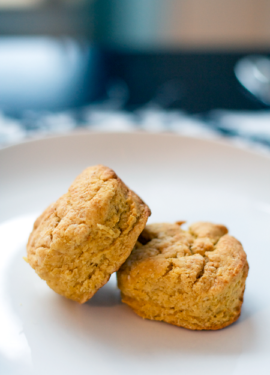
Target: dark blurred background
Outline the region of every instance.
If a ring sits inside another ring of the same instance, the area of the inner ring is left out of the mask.
[[[109,103],[117,108],[132,110],[149,104],[165,108],[178,108],[190,113],[203,113],[215,108],[226,109],[254,110],[266,108],[265,104],[253,96],[241,86],[234,73],[235,64],[243,57],[252,54],[268,56],[270,51],[270,0],[83,0],[0,0],[0,110],[9,116],[19,116],[29,110],[56,111],[83,107],[93,103]]]

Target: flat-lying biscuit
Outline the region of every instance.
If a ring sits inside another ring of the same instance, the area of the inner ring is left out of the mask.
[[[93,296],[97,290],[109,280],[111,274],[116,271],[127,258],[132,250],[139,235],[145,226],[150,211],[148,207],[134,192],[130,190],[112,170],[102,165],[98,165],[86,169],[78,176],[70,187],[67,193],[47,208],[41,216],[35,222],[33,231],[30,235],[27,247],[27,260],[41,278],[56,292],[66,297],[81,303],[85,302]]]
[[[246,256],[241,244],[235,238],[228,235],[227,227],[204,222],[194,223],[187,232],[182,230],[180,224],[154,224],[146,226],[130,256],[117,273],[118,283],[122,296],[122,301],[128,305],[140,316],[148,319],[164,321],[179,326],[195,330],[216,330],[227,326],[236,321],[240,315],[248,268]]]

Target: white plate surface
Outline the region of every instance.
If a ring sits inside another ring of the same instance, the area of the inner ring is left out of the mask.
[[[0,375],[34,375],[86,374],[101,375],[188,374],[227,375],[270,374],[270,290],[269,277],[270,251],[270,158],[214,142],[166,135],[128,134],[81,134],[26,143],[0,150]],[[114,276],[89,302],[83,305],[67,300],[51,291],[22,258],[25,254],[25,246],[35,218],[49,204],[65,192],[72,181],[85,167],[99,163],[107,165],[114,169],[126,183],[148,203],[152,210],[151,222],[185,220],[189,223],[200,220],[227,224],[232,234],[241,241],[248,255],[250,269],[241,318],[233,325],[220,331],[210,332],[195,332],[161,323],[144,320],[136,316],[131,309],[121,303]]]

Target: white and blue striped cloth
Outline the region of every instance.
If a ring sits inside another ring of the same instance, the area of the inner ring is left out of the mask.
[[[81,129],[97,132],[132,132],[141,131],[157,133],[167,132],[195,137],[217,139],[225,139],[239,146],[251,148],[264,152],[270,153],[270,111],[252,112],[231,111],[219,110],[212,111],[206,115],[188,115],[180,111],[165,111],[157,107],[146,107],[133,112],[128,112],[116,109],[105,108],[101,105],[88,107],[75,111],[70,111],[55,113],[28,112],[19,120],[7,116],[0,112],[0,147],[3,147],[20,142],[27,139],[36,139],[49,135],[62,134],[77,131]]]

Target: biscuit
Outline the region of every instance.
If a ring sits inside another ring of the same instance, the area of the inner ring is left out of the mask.
[[[144,228],[150,211],[147,205],[132,191],[124,184],[114,171],[102,165],[98,165],[84,170],[75,180],[65,194],[47,208],[36,221],[27,245],[27,261],[40,277],[45,280],[50,288],[64,296],[83,304],[94,295],[109,279],[111,274],[119,269],[130,254],[136,242],[139,235]]]
[[[240,242],[233,237],[227,234],[228,230],[225,226],[202,222],[196,223],[190,226],[188,231],[182,230],[180,226],[183,222],[176,224],[155,224],[147,225],[127,261],[122,265],[117,274],[118,286],[121,291],[122,301],[128,305],[141,317],[153,320],[157,320],[194,330],[215,330],[223,328],[235,322],[240,315],[246,279],[249,267],[245,253]]]

